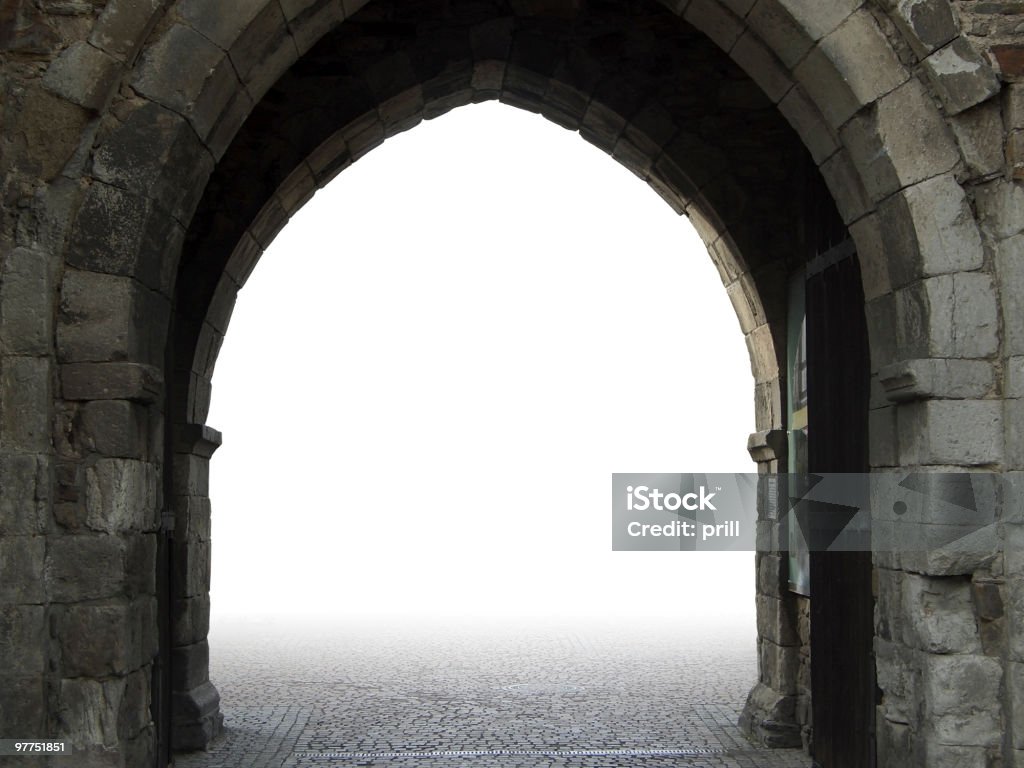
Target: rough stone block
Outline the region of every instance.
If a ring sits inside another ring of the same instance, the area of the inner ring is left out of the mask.
[[[760,681],[749,695],[740,718],[740,726],[746,735],[756,743],[771,747],[791,747],[800,745],[800,728],[796,721],[796,696],[782,694]]]
[[[344,11],[340,0],[283,0],[281,6],[287,19],[289,28],[299,54],[304,54],[328,32],[336,27],[344,18]]]
[[[706,35],[721,48],[725,51],[730,51],[745,28],[742,22],[732,13],[715,0],[692,0],[684,12],[684,19]]]
[[[924,758],[919,755],[919,748],[909,726],[905,721],[894,720],[889,718],[888,709],[888,700],[883,705],[878,707],[876,716],[877,730],[877,751],[880,768],[903,768],[903,766],[913,766],[924,765]]]
[[[883,96],[862,114],[856,116],[841,130],[841,136],[861,170],[866,188],[874,199],[880,199],[897,190],[953,169],[959,160],[959,154],[948,129],[919,81],[912,78],[893,91]]]
[[[831,131],[837,131],[863,106],[849,86],[841,72],[836,71],[828,55],[820,46],[816,46],[810,52],[792,71],[797,82],[820,114]]]
[[[999,690],[1002,677],[1000,660],[978,655],[929,655],[923,658],[922,688],[924,708],[924,725],[933,743],[963,746],[993,746],[998,744],[1002,730],[1000,719]]]
[[[63,735],[71,739],[74,748],[102,746],[114,750],[119,744],[118,722],[125,688],[125,680],[120,678],[105,681],[82,679],[65,679],[60,682],[60,700],[59,709]]]
[[[125,556],[125,594],[131,598],[155,594],[157,590],[157,533],[131,535],[123,537]]]
[[[413,87],[380,103],[378,110],[387,138],[410,129],[421,122],[423,118],[424,102],[422,87],[418,84]]]
[[[627,124],[626,119],[598,102],[592,101],[583,117],[580,130],[580,135],[589,142],[607,152],[611,152]]]
[[[1005,525],[1004,555],[1007,574],[1004,585],[1005,613],[1007,622],[1008,652],[1010,658],[1024,663],[1024,524],[1015,523]]]
[[[1004,360],[1004,393],[1007,398],[1024,398],[1024,356],[1014,356]]]
[[[944,741],[942,737],[926,739],[922,749],[927,755],[924,765],[937,768],[990,768],[993,764],[991,756],[996,750],[979,746],[952,746]]]
[[[171,614],[171,629],[172,643],[176,646],[184,646],[191,645],[206,639],[209,633],[210,615],[210,599],[208,594],[194,597],[180,599],[173,602]]]
[[[778,104],[779,110],[799,135],[816,163],[821,164],[839,148],[839,143],[834,129],[828,125],[818,107],[800,86],[792,87]]]
[[[172,649],[172,685],[174,690],[185,691],[194,689],[209,681],[209,647],[207,641],[203,641],[189,645]]]
[[[227,265],[225,271],[234,281],[239,288],[243,287],[263,252],[262,248],[259,244],[247,231],[242,236],[231,255]],[[321,172],[330,170],[320,167]]]
[[[998,240],[1012,236],[1024,230],[1024,186],[1008,181],[1000,179],[976,186],[975,199],[982,228]]]
[[[931,358],[920,360],[909,360],[883,367],[879,372],[879,379],[890,402],[901,402],[932,398],[943,399],[964,399],[981,398],[990,393],[994,385],[994,372],[991,363],[979,360],[939,359]]]
[[[994,175],[1003,170],[1005,163],[1003,148],[1003,120],[998,102],[993,100],[957,114],[949,121],[955,136],[965,163],[974,177]]]
[[[0,257],[0,350],[8,354],[41,356],[49,353],[53,331],[52,312],[48,302],[42,299],[53,295],[53,283],[51,261],[47,254],[34,249],[18,247]]]
[[[156,601],[151,596],[134,600],[69,606],[56,622],[57,640],[61,649],[64,674],[69,677],[102,677],[110,675],[125,675],[150,662],[157,652]]]
[[[105,458],[100,460],[86,470],[86,497],[87,525],[93,530],[111,533],[134,531],[153,531],[159,527],[159,471],[155,466],[141,461],[127,459]]]
[[[789,10],[776,0],[758,0],[746,16],[746,22],[771,49],[787,68],[792,68],[807,54],[814,44],[805,27],[795,20]]]
[[[981,237],[965,193],[952,174],[943,174],[916,184],[886,199],[879,208],[883,239],[890,266],[890,276],[894,286],[901,287],[922,277],[980,269],[984,259]]]
[[[1024,750],[1024,662],[1009,661],[1007,665],[1007,687],[1009,695],[1009,711],[1007,720],[1011,724],[1009,734],[1013,747],[1017,750]]]
[[[888,256],[885,251],[882,228],[877,214],[871,214],[862,218],[850,226],[850,233],[856,244],[865,301],[870,301],[891,291],[891,283],[889,273]]]
[[[866,302],[865,316],[870,343],[871,369],[875,371],[903,356],[916,356],[910,350],[922,348],[920,338],[908,338],[901,324],[919,321],[920,309],[911,297],[888,293]]]
[[[45,608],[40,605],[12,605],[0,607],[0,656],[4,661],[4,673],[25,676],[39,675],[41,678],[45,671]]]
[[[873,204],[862,182],[857,169],[846,150],[842,149],[836,152],[820,166],[821,173],[835,201],[840,214],[845,224],[850,224],[871,211]]]
[[[162,4],[160,0],[108,0],[89,37],[89,42],[119,60],[130,62],[136,55],[153,23]]]
[[[0,678],[0,689],[5,693],[0,698],[0,732],[7,734],[45,734],[47,706],[44,678],[41,673],[28,676],[19,675],[17,670],[5,668]]]
[[[150,451],[149,428],[149,414],[145,407],[127,400],[99,400],[87,403],[80,409],[80,429],[79,436],[85,450],[109,457],[141,459],[147,458]]]
[[[95,181],[88,190],[74,225],[68,250],[67,263],[87,270],[116,275],[133,276],[147,287],[169,296],[175,275],[174,271],[185,231],[172,216],[155,206],[153,202],[134,193]]]
[[[173,741],[181,749],[203,749],[221,730],[223,718],[219,710],[220,697],[215,687],[208,681],[195,688],[185,692],[175,692],[172,696]]]
[[[85,400],[127,400],[144,403],[158,402],[163,390],[163,378],[158,368],[134,363],[115,363],[76,363],[61,365],[60,370],[63,398],[70,401]]]
[[[174,541],[174,588],[176,596],[180,598],[200,596],[207,594],[210,588],[211,549],[209,541],[190,540],[190,541]]]
[[[205,541],[210,540],[211,526],[211,503],[209,498],[200,496],[178,495],[174,497],[175,528],[176,536]]]
[[[758,552],[757,557],[757,585],[759,594],[777,596],[781,594],[785,582],[783,575],[785,571],[783,556],[779,554],[763,552]]]
[[[958,577],[931,578],[908,573],[903,582],[903,604],[913,618],[904,624],[903,642],[908,646],[918,648],[929,653],[981,653],[981,647],[976,619],[974,614],[971,583],[966,578]]]
[[[1004,353],[1015,356],[1024,355],[1024,235],[1018,235],[1002,241],[996,246],[995,261],[1003,317]]]
[[[976,579],[972,582],[972,594],[976,614],[981,621],[989,622],[998,620],[1004,616],[1005,610],[1000,587],[1001,581]]]
[[[203,35],[181,23],[168,29],[156,43],[148,47],[135,71],[133,86],[139,93],[188,118],[202,139],[208,136],[234,91],[240,86],[230,61],[224,51]],[[235,14],[220,13],[219,6],[196,2],[193,6],[208,6],[212,16],[223,17],[233,24],[236,20]]]
[[[794,85],[788,71],[781,64],[776,56],[750,32],[746,32],[738,39],[729,52],[731,57],[758,85],[773,103],[778,103]]]
[[[216,115],[206,140],[206,144],[215,160],[219,161],[224,155],[238,131],[250,114],[255,104],[248,92],[239,89],[237,82],[233,78],[233,70],[229,69],[217,79],[216,88],[210,88],[210,96],[204,99],[209,113]]]
[[[194,455],[182,456],[178,455],[176,459],[173,471],[173,491],[176,496],[192,496],[205,497],[209,496],[209,458]]]
[[[818,45],[824,60],[813,60],[813,53],[801,66],[806,77],[807,71],[804,65],[824,67],[832,71],[826,78],[818,81],[818,87],[829,85],[840,90],[831,94],[825,91],[817,101],[834,127],[838,128],[861,107],[875,101],[907,80],[909,75],[900,63],[874,18],[868,10],[860,9],[851,15],[837,28],[822,39]],[[802,75],[799,81],[806,82]]]
[[[768,324],[763,324],[746,335],[745,340],[751,360],[752,373],[756,383],[761,383],[774,380],[779,376],[778,361],[775,352],[775,344],[771,334],[771,330]]]
[[[964,37],[958,37],[950,44],[934,52],[924,60],[924,69],[936,92],[939,96],[948,114],[957,114],[996,95],[1000,89],[999,80],[991,67]]]
[[[959,34],[959,25],[948,0],[884,0],[884,4],[895,22],[902,30],[915,53],[922,58],[953,40]]]
[[[311,199],[317,190],[318,186],[313,173],[308,164],[303,162],[281,183],[276,193],[282,207],[290,216],[297,212],[303,205]]]
[[[161,209],[180,221],[189,221],[213,166],[212,158],[200,142],[192,126],[181,116],[158,104],[146,101],[139,104],[122,118],[123,124],[104,139],[93,155],[93,174],[96,178],[118,188],[151,200]]]
[[[126,762],[132,765],[148,765],[155,764],[155,757],[152,753],[155,742],[151,712],[151,691],[152,669],[147,665],[140,670],[129,675],[124,682],[125,686],[118,719],[118,730],[125,748],[126,754],[131,757]]]
[[[998,328],[997,307],[992,277],[983,273],[957,273],[929,278],[912,284],[895,292],[897,348],[903,358],[922,358],[930,356],[948,358],[987,358],[996,353],[998,346]]]
[[[932,400],[902,405],[898,411],[901,463],[911,465],[975,465],[998,464],[1002,459],[1002,403],[998,401],[954,400]]]
[[[744,334],[749,333],[764,321],[763,311],[759,308],[759,298],[755,287],[749,274],[745,274],[726,287],[727,294],[739,320],[740,326]]]
[[[122,72],[118,61],[97,48],[84,41],[79,41],[74,43],[61,53],[48,67],[43,78],[44,85],[50,90],[74,103],[91,110],[100,111],[112,93]]]
[[[51,393],[51,364],[46,358],[8,356],[0,360],[0,440],[6,453],[47,453],[50,445]]]
[[[51,538],[47,549],[44,575],[47,594],[52,600],[63,602],[109,598],[121,593],[125,585],[124,552],[123,542],[118,537],[102,535],[65,535]]]
[[[872,467],[880,467],[895,466],[898,462],[898,444],[896,430],[896,409],[891,407],[886,407],[870,410],[868,415],[869,443],[869,459]]]
[[[230,7],[230,12],[226,12],[223,6],[212,5],[202,0],[184,0],[178,4],[178,10],[182,18],[195,30],[224,50],[228,50],[254,22],[267,5],[278,5],[275,3],[268,3],[264,0],[233,0]]]
[[[786,8],[795,21],[802,27],[813,40],[818,40],[830,33],[859,8],[863,5],[863,0],[838,0],[828,3],[821,3],[814,0],[778,0],[779,4]]]
[[[796,633],[794,611],[787,607],[787,601],[765,595],[758,595],[756,599],[757,609],[757,625],[759,637],[766,639],[778,645],[787,646],[793,646],[799,644],[799,639]]]
[[[40,536],[17,536],[0,539],[0,603],[23,604],[44,602],[45,597],[42,579],[44,566],[45,538]]]
[[[1016,469],[1024,469],[1024,409],[1020,400],[1008,399],[1003,402],[1006,430],[1005,434],[1006,446],[1006,462],[1009,468]]]
[[[163,339],[170,312],[168,302],[153,292],[144,289],[131,278],[72,269],[65,272],[62,288],[57,331],[58,354],[61,362],[114,362],[128,360],[143,364],[162,364],[164,353]]]
[[[90,116],[88,111],[48,91],[41,84],[17,93],[17,117],[13,116],[14,108],[9,111],[11,123],[4,130],[9,135],[46,136],[46,141],[30,142],[16,153],[14,158],[17,162],[17,167],[33,175],[38,174],[42,181],[50,181],[60,172],[79,148],[83,130]],[[5,95],[5,107],[14,95],[9,91]]]
[[[47,503],[50,498],[48,463],[41,458],[31,455],[9,455],[0,457],[0,498],[0,536],[24,536],[42,533],[46,527],[48,514]]]
[[[876,672],[878,685],[884,693],[884,718],[889,722],[908,723],[916,719],[916,711],[919,705],[920,674],[918,670],[918,653],[899,644],[875,638]]]
[[[298,59],[299,53],[279,4],[272,2],[261,2],[259,11],[228,47],[230,59],[251,97],[258,101],[280,76]]]

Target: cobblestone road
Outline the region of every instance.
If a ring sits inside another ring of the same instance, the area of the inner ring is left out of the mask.
[[[356,628],[333,627],[303,628],[280,621],[219,624],[211,634],[211,676],[221,692],[227,732],[206,752],[178,756],[175,768],[325,768],[329,766],[371,766],[437,768],[672,766],[695,768],[806,768],[810,762],[799,750],[754,750],[735,725],[744,697],[756,676],[753,641],[745,631],[714,630],[626,622],[615,626],[570,622],[402,628],[384,623],[361,621]]]

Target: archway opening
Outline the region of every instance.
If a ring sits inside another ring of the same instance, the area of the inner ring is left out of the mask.
[[[753,553],[611,552],[608,510],[610,474],[624,469],[754,472],[745,441],[755,426],[749,356],[733,308],[698,235],[644,184],[586,144],[531,115],[492,104],[463,109],[385,144],[315,196],[279,235],[242,291],[218,365],[210,423],[225,430],[227,441],[212,464],[213,538],[212,680],[222,691],[229,738],[215,749],[237,749],[230,726],[249,721],[255,691],[240,681],[282,678],[280,712],[288,702],[310,708],[317,689],[286,680],[317,677],[311,659],[348,660],[344,686],[355,685],[370,647],[383,643],[431,668],[456,646],[466,656],[513,654],[495,638],[534,639],[515,672],[499,657],[475,682],[488,688],[552,685],[568,675],[579,690],[615,687],[644,702],[635,719],[657,736],[654,743],[583,698],[575,715],[557,715],[575,734],[564,749],[664,748],[665,701],[686,699],[708,726],[668,745],[683,750],[738,738],[737,715],[756,676]],[[435,750],[467,748],[458,719],[425,736],[394,729],[389,743],[427,739]],[[551,738],[550,701],[520,710],[536,722],[532,739]],[[644,695],[632,693],[644,654],[667,657],[657,674],[644,673]],[[437,672],[416,682],[439,695],[465,695]],[[475,724],[509,749],[528,746],[492,722]],[[330,748],[374,751],[354,731]],[[379,670],[383,685],[410,685]],[[579,659],[580,648],[596,648],[599,659]],[[372,718],[374,701],[361,705]]]

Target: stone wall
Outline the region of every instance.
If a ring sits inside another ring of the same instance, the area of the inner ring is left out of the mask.
[[[618,5],[563,1],[408,4],[327,0],[13,0],[0,9],[2,207],[0,234],[0,735],[70,738],[78,754],[53,765],[136,766],[157,764],[158,741],[150,703],[169,696],[181,745],[199,745],[218,728],[217,697],[206,675],[210,552],[207,471],[217,435],[205,426],[212,372],[234,298],[264,247],[314,190],[391,135],[462,104],[493,98],[539,113],[608,151],[695,222],[722,276],[750,347],[764,463],[781,422],[785,274],[801,261],[792,242],[814,199],[808,178],[824,183],[858,247],[871,343],[873,394],[868,420],[873,468],[997,471],[1008,480],[997,538],[977,557],[876,555],[879,766],[1024,766],[1024,415],[1024,284],[1022,158],[1024,48],[1019,3],[978,0],[678,0]],[[760,737],[809,738],[802,605],[782,588],[780,546],[757,558],[761,678],[747,724]],[[334,94],[323,109],[297,117],[292,108]],[[332,76],[336,89],[311,93],[310,85]]]

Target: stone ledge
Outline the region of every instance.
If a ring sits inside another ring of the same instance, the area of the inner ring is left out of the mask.
[[[65,364],[60,367],[62,394],[65,400],[81,401],[104,400],[127,400],[145,403],[153,403],[158,401],[163,391],[163,378],[159,370],[152,366],[127,362],[76,363]]]
[[[879,379],[889,401],[896,403],[930,399],[972,399],[984,397],[992,388],[994,381],[992,366],[986,361],[947,359],[911,359],[884,366],[879,372]]]
[[[776,429],[755,432],[749,435],[747,443],[747,450],[752,459],[758,463],[768,462],[782,459],[786,456],[787,450],[788,436],[786,430]]]

